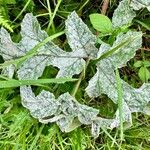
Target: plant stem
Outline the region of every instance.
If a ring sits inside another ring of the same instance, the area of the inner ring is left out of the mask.
[[[50,10],[49,14],[50,13],[51,13],[50,16],[50,21],[47,28],[47,33],[49,31],[50,27],[53,23],[53,19],[55,18],[56,12],[57,12],[60,5],[62,1],[63,0],[58,0],[58,2],[53,13],[53,16]],[[47,1],[48,1],[49,0],[47,0]]]
[[[49,14],[49,18],[51,22],[52,17],[54,15],[51,10],[51,12],[50,1],[49,0],[47,0],[47,7],[48,7],[48,11],[49,13],[48,14]],[[52,30],[53,30],[53,32],[55,32],[55,27],[53,22],[53,20],[51,24],[52,24]],[[47,27],[47,32],[49,31],[50,28],[50,24],[48,25],[48,27]],[[50,22],[49,22],[50,23]]]
[[[28,6],[30,4],[31,0],[28,0],[24,7],[21,11],[13,21],[14,22],[19,18]]]
[[[80,75],[78,80],[73,90],[71,95],[72,95],[74,98],[80,86],[82,79],[84,79],[86,70],[90,60],[89,58],[86,62],[85,68],[84,69]]]
[[[120,70],[116,69],[116,77],[117,85],[118,99],[118,104],[119,112],[120,126],[120,138],[121,142],[122,142],[124,138],[124,135],[123,130],[124,132],[123,125],[124,116],[123,113],[123,92],[122,85],[120,77],[119,71]]]
[[[86,0],[81,6],[78,11],[78,12],[82,11],[83,8],[87,5],[90,0]]]
[[[109,0],[104,0],[102,7],[101,13],[104,15],[106,14],[108,8],[109,2]]]

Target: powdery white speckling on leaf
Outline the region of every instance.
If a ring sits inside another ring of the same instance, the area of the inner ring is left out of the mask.
[[[35,96],[30,86],[29,87],[25,86],[21,86],[20,90],[22,101],[23,106],[30,110],[32,116],[35,118],[39,119],[39,121],[43,123],[56,122],[59,126],[62,131],[69,132],[73,130],[82,124],[90,125],[96,117],[99,112],[99,111],[93,108],[89,107],[85,105],[82,105],[77,102],[74,97],[72,97],[69,93],[65,93],[61,95],[60,95],[58,99],[55,99],[54,95],[51,93],[43,90],[38,96]]]
[[[150,11],[150,0],[132,0],[130,4],[131,8],[132,6],[134,10],[138,10],[142,8],[146,8],[145,7]]]
[[[117,37],[115,42],[113,43],[112,47],[108,44],[103,43],[100,47],[99,49],[98,56],[99,57],[110,50],[111,49],[115,47],[123,41],[126,40],[132,40],[130,39],[131,37],[133,41],[119,48],[110,56],[109,57],[102,60],[97,64],[97,72],[91,80],[90,79],[89,85],[86,89],[87,92],[90,97],[96,97],[102,94],[102,89],[104,89],[100,87],[105,86],[109,86],[110,84],[107,85],[107,78],[108,74],[110,77],[110,81],[112,80],[113,76],[111,76],[111,75],[116,68],[120,68],[126,65],[127,61],[128,61],[132,58],[133,58],[137,50],[141,47],[142,41],[142,34],[141,32],[129,31],[125,34],[120,33]],[[110,72],[110,68],[111,70],[113,72]],[[106,71],[107,77],[105,74]],[[106,82],[105,80],[106,77]],[[108,69],[108,73],[107,71]]]
[[[142,33],[140,32],[136,32],[130,31],[125,34],[118,35],[118,36],[112,47],[123,40],[129,37],[136,37],[131,43],[122,47],[115,52],[110,56],[102,60],[97,63],[97,72],[89,82],[89,84],[87,88],[86,89],[87,94],[92,98],[100,96],[102,94],[106,94],[113,102],[117,104],[118,93],[117,92],[117,83],[114,71],[115,71],[116,68],[119,68],[123,66],[127,63],[127,61],[134,57],[136,50],[137,50],[141,47],[142,41]],[[128,122],[128,123],[132,124],[132,120],[131,113],[134,112],[139,112],[148,113],[147,108],[148,103],[150,100],[150,93],[148,92],[150,89],[150,84],[145,84],[141,87],[138,89],[136,89],[131,86],[127,83],[121,79],[123,91],[123,102],[124,122]],[[117,110],[115,119],[112,119],[111,124],[109,124],[110,129],[111,128],[118,127],[120,123],[119,120],[119,114],[118,110]],[[106,52],[111,49],[111,46],[103,43],[100,48],[101,53],[99,53],[99,55],[104,54],[102,53]],[[97,126],[102,123],[100,121],[95,121]]]
[[[96,38],[74,11],[68,18],[66,22],[66,33],[68,40],[68,42],[72,48],[72,52],[66,52],[50,41],[43,46],[38,49],[36,55],[30,58],[23,62],[17,73],[19,79],[36,79],[42,75],[45,66],[52,65],[58,67],[59,71],[57,77],[70,77],[75,74],[79,74],[83,70],[85,66],[85,62],[83,58],[87,58],[90,59],[95,58],[98,50],[94,45],[96,41]],[[1,48],[0,53],[4,58],[5,60],[14,59],[23,56],[30,50],[38,44],[48,37],[46,32],[41,30],[40,26],[36,18],[31,14],[27,14],[24,18],[21,24],[21,34],[22,40],[18,43],[14,43],[11,39],[9,33],[5,29],[1,29],[0,36],[1,41],[0,46]]]
[[[112,20],[113,26],[114,28],[121,27],[125,25],[127,25],[131,23],[133,19],[136,15],[136,14],[130,6],[129,4],[129,0],[122,0],[119,4],[117,8],[114,12]]]

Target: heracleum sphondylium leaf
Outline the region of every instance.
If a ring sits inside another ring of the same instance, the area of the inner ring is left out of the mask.
[[[116,51],[109,57],[100,61],[97,65],[97,72],[94,76],[89,83],[89,85],[86,89],[87,92],[90,97],[96,97],[101,95],[103,93],[101,92],[103,88],[101,88],[106,80],[102,80],[102,84],[101,82],[101,78],[102,79],[104,75],[105,78],[105,74],[103,74],[103,70],[102,71],[100,67],[102,66],[102,70],[103,68],[106,70],[106,67],[109,71],[109,66],[105,65],[110,63],[114,71],[116,68],[120,68],[126,65],[127,61],[134,57],[136,50],[137,50],[141,47],[142,41],[142,33],[140,32],[130,31],[125,34],[120,33],[117,37],[115,42],[113,43],[112,47],[109,45],[104,43],[100,46],[98,54],[98,58],[99,57],[110,50],[111,49],[115,47],[119,44],[126,40],[127,40],[131,43],[128,43],[121,47]],[[107,82],[105,84],[107,87]],[[112,78],[111,76],[109,77]],[[111,71],[110,74],[111,75]]]
[[[83,22],[77,15],[74,11],[68,18],[66,22],[66,32],[68,39],[70,45],[72,49],[72,52],[65,52],[52,42],[50,41],[43,46],[38,49],[36,55],[31,58],[27,59],[21,66],[18,71],[18,75],[19,79],[36,79],[41,76],[44,69],[46,65],[51,65],[55,66],[59,68],[59,71],[57,77],[66,77],[64,76],[70,77],[75,74],[79,74],[84,68],[85,66],[85,62],[83,58],[87,58],[91,59],[92,57],[96,57],[97,50],[94,45],[96,40],[96,38],[91,32],[88,28]],[[18,43],[13,43],[7,31],[3,29],[1,29],[1,45],[4,49],[3,51],[3,48],[0,52],[5,59],[6,57],[6,60],[10,59],[14,59],[23,56],[30,50],[49,36],[47,34],[46,32],[41,30],[40,26],[36,18],[31,14],[27,14],[24,18],[22,23],[21,26],[21,34],[22,40]],[[7,48],[7,55],[3,54],[6,48]],[[76,24],[73,27],[72,23]],[[74,33],[71,32],[74,31]]]
[[[83,24],[83,21],[79,18],[75,12],[73,12],[68,18],[66,21],[66,34],[68,41],[69,44],[72,49],[75,53],[76,55],[80,55],[79,54],[85,57],[85,58],[92,57],[96,57],[98,49],[97,51],[97,49],[94,45],[96,41],[96,36],[92,34],[87,25]]]
[[[131,23],[133,19],[136,15],[136,14],[130,6],[129,4],[129,0],[122,0],[119,4],[117,8],[114,12],[112,20],[113,26],[114,28],[121,27],[125,25],[127,25]]]
[[[118,95],[117,90],[117,86],[116,79],[114,71],[117,68],[124,66],[127,62],[129,60],[135,55],[136,50],[140,48],[142,43],[142,33],[140,32],[136,32],[130,31],[125,34],[119,34],[117,38],[112,47],[110,45],[106,44],[103,43],[100,48],[100,52],[99,55],[102,55],[103,53],[108,51],[123,40],[129,38],[129,37],[134,39],[131,43],[122,47],[115,52],[115,53],[97,63],[97,72],[94,76],[89,82],[89,84],[87,88],[86,89],[87,94],[91,97],[97,97],[101,95],[102,94],[107,94],[109,98],[113,100],[113,102],[117,104],[117,99]],[[150,91],[150,84],[144,84],[141,88],[137,89],[134,88],[127,83],[125,81],[121,80],[123,89],[123,100],[124,102],[123,107],[124,117],[124,121],[128,122],[131,124],[132,122],[131,117],[131,113],[134,112],[139,112],[148,113],[147,109],[147,105],[150,100],[150,95],[148,91],[149,89]],[[119,114],[118,109],[116,113],[116,118],[111,122],[110,126],[111,128],[119,126]],[[98,124],[98,121],[95,123]]]
[[[150,0],[132,0],[130,4],[131,8],[132,6],[134,10],[138,10],[142,8],[146,8],[145,7],[150,11]]]
[[[49,43],[45,44],[44,49],[38,51],[38,55],[29,59],[23,64],[18,72],[19,77],[25,76],[23,77],[28,78],[38,78],[41,74],[43,69],[41,68],[45,68],[46,65],[52,65],[57,67],[60,69],[58,73],[57,77],[66,77],[64,76],[70,77],[75,74],[79,74],[84,68],[85,66],[85,62],[83,58],[88,57],[96,52],[94,50],[97,50],[94,45],[95,36],[94,36],[83,22],[77,15],[74,11],[68,18],[66,22],[66,33],[68,36],[68,40],[70,41],[72,40],[69,40],[70,37],[73,41],[69,43],[72,49],[72,52],[66,52],[62,50],[52,42],[47,42]],[[87,45],[95,48],[94,49],[90,54],[90,51],[87,56],[86,54],[86,49]],[[69,25],[73,22],[75,23],[73,24],[78,24],[78,27],[77,25],[75,29],[73,28],[75,27]],[[79,34],[72,33],[71,28],[71,26],[73,31],[74,30],[79,33]],[[37,25],[38,23],[34,16],[34,23],[35,21]],[[28,73],[29,75],[29,71],[32,76],[27,76]],[[79,38],[78,40],[78,35],[82,40],[81,42]],[[41,60],[43,60],[43,65],[41,64]],[[26,19],[26,24],[28,25],[27,21]],[[28,28],[33,28],[29,26],[28,26]],[[29,16],[32,17],[33,19],[33,16]],[[37,32],[39,32],[38,29]],[[75,36],[70,36],[73,35]],[[81,53],[79,52],[82,51]],[[28,65],[31,64],[33,65]]]
[[[50,41],[49,42],[45,44],[42,48],[38,50],[38,54],[35,56],[25,61],[22,65],[18,71],[18,74],[19,78],[24,79],[36,79],[40,76],[41,76],[44,69],[46,65],[52,65],[57,67],[60,69],[58,73],[58,76],[72,76],[72,75],[80,73],[84,67],[85,63],[81,56],[80,58],[73,56],[71,58],[71,53],[68,53],[59,48],[59,47]],[[36,18],[30,14],[27,16],[25,16],[24,21],[25,24],[24,27],[29,28],[31,31],[27,37],[35,39],[38,43],[38,35],[36,39],[36,36],[32,37],[31,35],[33,35],[32,30],[36,25],[39,26],[39,24]],[[40,34],[40,36],[45,38],[49,36],[43,31],[39,28],[35,30],[37,34]]]
[[[85,105],[82,105],[77,102],[74,97],[72,97],[69,93],[65,93],[61,95],[60,96],[58,99],[55,99],[54,95],[51,93],[43,90],[38,96],[35,96],[30,86],[29,87],[25,86],[21,86],[20,90],[22,101],[23,106],[30,110],[32,116],[38,119],[39,119],[39,121],[43,123],[56,122],[59,126],[61,130],[67,132],[71,131],[75,128],[82,124],[86,124],[87,125],[92,124],[93,121],[96,117],[99,112],[99,111],[93,108],[89,107]]]

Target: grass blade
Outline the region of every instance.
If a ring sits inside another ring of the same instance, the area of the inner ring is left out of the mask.
[[[56,83],[60,84],[61,83],[70,82],[77,81],[77,79],[69,78],[54,78],[50,79],[46,79],[30,80],[13,80],[15,79],[4,81],[0,81],[0,89],[2,88],[6,88],[17,87],[25,85],[34,85],[45,84],[52,83]]]
[[[124,139],[123,126],[123,117],[124,119],[123,114],[123,94],[122,85],[120,77],[119,71],[120,70],[116,69],[116,77],[117,85],[118,99],[118,104],[119,112],[120,126],[120,140],[122,141]]]

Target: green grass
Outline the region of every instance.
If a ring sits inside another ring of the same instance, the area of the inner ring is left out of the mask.
[[[9,88],[8,82],[1,78],[0,79],[0,103],[0,150],[102,150],[114,150],[118,149],[123,150],[150,150],[150,117],[140,113],[133,113],[133,126],[127,129],[123,128],[123,123],[118,129],[108,130],[102,127],[99,137],[96,139],[92,138],[90,132],[90,127],[86,126],[82,126],[69,133],[62,133],[55,123],[45,125],[40,123],[30,115],[28,111],[22,106],[19,94],[19,88]],[[19,25],[24,15],[28,12],[32,12],[39,17],[38,18],[44,30],[46,30],[52,36],[38,46],[41,46],[51,39],[65,49],[68,45],[66,44],[65,37],[63,34],[64,26],[64,22],[68,14],[75,9],[88,25],[90,28],[89,18],[89,14],[96,12],[100,13],[99,9],[103,1],[81,0],[78,1],[74,0],[60,0],[56,1],[56,6],[52,1],[44,0],[42,5],[39,1],[27,0],[23,3],[16,0],[16,4],[9,4],[9,0],[2,3],[0,0],[0,13],[7,18],[7,20],[13,21],[13,28],[15,32],[12,36],[16,42],[19,38]],[[143,59],[143,54],[145,60],[149,60],[150,56],[150,51],[144,51],[138,50],[136,57],[129,62],[127,67],[125,67],[116,72],[116,76],[118,83],[118,96],[120,116],[123,116],[122,107],[122,90],[120,81],[120,77],[133,86],[138,87],[143,83],[138,76],[138,71],[134,66],[134,62]],[[88,80],[84,75],[80,78],[83,79],[75,91],[76,96],[79,102],[92,106],[101,110],[102,116],[107,116],[112,117],[112,115],[115,111],[115,105],[104,95],[96,99],[90,100],[84,93],[85,86],[88,84]],[[138,15],[132,27],[145,33],[143,36],[143,47],[148,47],[149,26],[147,16],[147,11],[143,10],[141,14]],[[67,91],[71,92],[73,88],[74,84],[72,83],[58,84],[49,84],[48,87],[34,87],[35,93],[39,93],[44,88],[55,92],[56,97],[57,96],[67,90]],[[52,77],[58,72],[54,69],[52,70],[48,66],[44,71],[40,84],[43,83],[42,79],[47,78],[51,75]],[[106,14],[111,17],[113,11],[116,7],[117,0],[113,1],[111,0],[110,6]],[[89,66],[92,71],[86,70],[90,77],[96,72],[94,64],[89,64]],[[33,53],[28,54],[20,59],[23,60],[33,55],[37,48],[37,47],[32,50]],[[16,62],[8,62],[0,65],[1,69],[5,65],[11,64]],[[102,40],[108,40],[105,36]],[[21,60],[17,60],[17,64]],[[39,84],[38,81],[34,84]],[[120,117],[122,123],[122,117]]]

